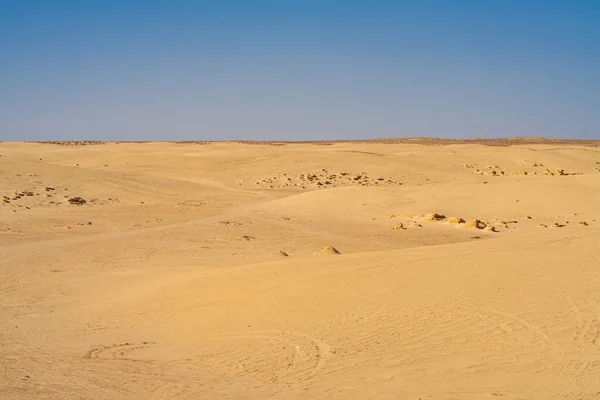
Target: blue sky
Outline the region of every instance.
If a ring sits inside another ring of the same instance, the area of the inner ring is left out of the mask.
[[[600,139],[600,1],[590,0],[479,0],[413,1],[241,0],[195,1],[185,0],[0,0],[0,140],[300,140],[427,136],[463,138],[480,137],[534,136]]]

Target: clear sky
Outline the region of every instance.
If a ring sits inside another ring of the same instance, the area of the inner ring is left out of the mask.
[[[229,0],[0,0],[0,140],[300,140],[427,136],[464,138],[477,137],[535,136],[600,139],[600,0],[441,0],[437,1]]]

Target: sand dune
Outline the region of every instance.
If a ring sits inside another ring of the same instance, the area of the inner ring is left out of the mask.
[[[0,399],[595,399],[600,391],[600,170],[600,148],[536,140],[532,143],[505,141],[494,147],[458,142],[444,146],[389,142],[308,144],[186,143],[115,143],[61,146],[36,143],[1,143],[0,152]]]

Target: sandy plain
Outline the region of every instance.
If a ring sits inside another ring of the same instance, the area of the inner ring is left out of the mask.
[[[0,395],[2,399],[593,399],[600,398],[600,151],[596,144],[519,142],[494,147],[482,144],[374,143],[257,143],[116,143],[64,146],[36,143],[0,143]]]

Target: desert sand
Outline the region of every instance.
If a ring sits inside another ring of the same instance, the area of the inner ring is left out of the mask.
[[[353,143],[95,143],[64,146],[48,143],[0,143],[0,399],[487,399],[600,399],[600,148],[594,143],[501,142],[497,147],[484,142],[419,143],[408,140],[401,143],[380,141]]]

